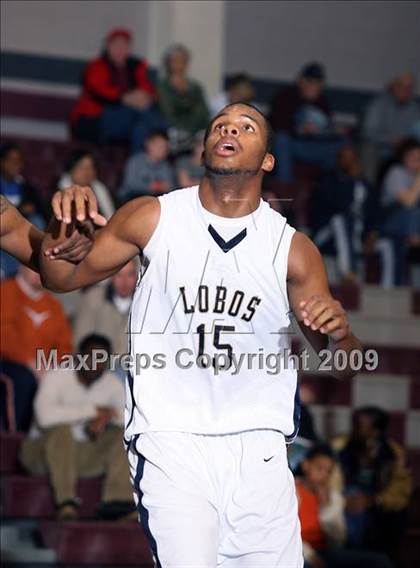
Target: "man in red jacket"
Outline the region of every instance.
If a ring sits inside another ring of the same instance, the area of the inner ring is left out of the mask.
[[[112,141],[129,142],[134,150],[142,148],[145,139],[152,130],[164,128],[163,120],[154,106],[156,95],[155,89],[148,76],[147,62],[130,56],[132,37],[130,30],[122,28],[112,30],[107,36],[104,51],[101,57],[89,63],[84,73],[83,88],[81,96],[73,109],[70,117],[73,133],[79,139],[100,143]]]

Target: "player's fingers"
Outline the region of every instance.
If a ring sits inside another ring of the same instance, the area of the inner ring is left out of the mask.
[[[62,199],[62,212],[63,222],[67,224],[71,222],[72,218],[73,196],[73,192],[69,191],[65,191],[63,194]]]
[[[86,215],[87,201],[83,192],[81,188],[77,187],[74,192],[74,198],[76,213],[76,217],[78,221],[83,221],[86,219]]]
[[[82,188],[84,195],[84,196],[88,203],[88,208],[89,216],[91,219],[95,219],[95,223],[96,222],[96,218],[98,214],[98,210],[97,201],[96,197],[93,191],[90,187],[86,187]]]
[[[53,212],[57,220],[61,221],[62,219],[62,191],[56,191],[52,199],[51,205],[52,205]]]
[[[318,330],[323,325],[334,318],[336,315],[331,307],[327,308],[312,322],[311,327],[312,330]]]
[[[306,325],[311,325],[314,321],[317,318],[329,307],[328,303],[321,301],[319,301],[313,304],[312,304],[311,308],[305,310],[306,314],[306,316],[304,316],[304,320]]]
[[[108,221],[107,220],[105,217],[99,214],[97,214],[94,219],[94,223],[99,226],[102,227],[106,226]]]
[[[299,303],[299,307],[302,309],[306,308],[305,307],[309,302],[311,300],[316,297],[314,296],[312,296],[308,298],[300,301]]]
[[[73,231],[70,236],[63,241],[59,244],[46,250],[46,253],[54,254],[58,254],[58,253],[67,251],[76,246],[82,237],[77,231]],[[86,239],[86,237],[83,238]]]
[[[320,300],[320,296],[318,295],[314,295],[304,301],[300,302],[301,306],[304,302],[304,306],[302,306],[302,313],[306,312],[306,314],[312,309],[313,305],[314,305]]]
[[[324,334],[328,334],[328,335],[339,329],[343,324],[342,318],[340,317],[335,316],[328,322],[323,324],[320,328],[320,332]]]
[[[84,259],[92,246],[87,243],[81,243],[66,253],[60,253],[53,257],[53,260],[66,260],[70,262],[78,262]]]
[[[70,246],[68,246],[65,248],[60,248],[59,250],[55,249],[53,253],[52,258],[57,259],[65,259],[69,260],[78,255],[82,252],[88,251],[92,246],[92,242],[87,239],[82,240],[78,239],[77,241]]]

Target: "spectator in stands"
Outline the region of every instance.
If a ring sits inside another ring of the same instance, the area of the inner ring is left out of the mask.
[[[396,278],[396,284],[404,284],[404,259],[407,248],[411,246],[418,247],[420,243],[420,142],[410,138],[402,144],[397,153],[398,163],[390,168],[384,178],[381,196],[383,209],[382,214],[382,233],[393,241],[394,246],[396,266],[395,270]]]
[[[155,131],[148,136],[145,146],[146,150],[135,154],[128,160],[125,167],[122,186],[119,191],[119,201],[124,202],[132,198],[144,195],[159,195],[167,192],[174,188],[174,176],[170,163],[168,162],[169,148],[169,143],[167,134],[163,131]]]
[[[196,185],[198,185],[204,173],[204,167],[202,164],[202,158],[204,150],[204,132],[200,131],[195,135],[192,152],[191,154],[180,157],[176,162],[176,170],[177,180],[179,187],[190,187]]]
[[[162,119],[155,106],[156,96],[155,89],[148,76],[148,68],[145,59],[136,59],[130,55],[132,36],[128,29],[114,29],[108,34],[102,56],[88,65],[84,75],[83,91],[71,114],[71,122],[73,133],[77,138],[97,143],[116,142],[129,142],[134,151],[142,148],[146,137],[151,130],[164,127]]]
[[[111,217],[115,211],[113,199],[107,187],[102,182],[97,179],[97,169],[95,159],[92,153],[84,150],[75,150],[72,154],[66,167],[66,171],[61,177],[58,183],[58,189],[64,189],[73,185],[78,185],[84,187],[88,186],[92,188],[97,198],[99,212],[107,219]]]
[[[40,229],[45,228],[47,219],[47,210],[40,196],[38,189],[28,182],[23,176],[24,160],[22,153],[18,145],[12,144],[3,144],[0,149],[0,194],[4,195],[19,211],[23,216]],[[0,252],[1,263],[1,278],[7,278],[15,275],[18,268],[18,263],[16,259],[2,251]]]
[[[387,553],[391,558],[395,559],[404,532],[405,514],[411,494],[412,482],[411,477],[405,466],[405,458],[403,448],[388,437],[388,414],[374,405],[357,409],[353,416],[353,426],[349,436],[341,436],[334,440],[333,446],[339,453],[339,460],[344,480],[344,488],[347,504],[347,522],[349,543],[354,546],[364,546]]]
[[[244,73],[238,73],[231,76],[228,80],[226,90],[211,98],[209,102],[209,106],[212,117],[216,116],[219,111],[229,104],[240,103],[253,103],[255,96],[255,90],[250,77]]]
[[[0,370],[11,384],[13,392],[15,421],[18,430],[27,431],[31,417],[32,400],[37,387],[37,380],[43,372],[36,366],[37,351],[44,353],[45,357],[56,351],[58,359],[64,354],[72,351],[72,337],[71,330],[60,303],[48,291],[43,288],[39,274],[24,266],[20,266],[17,277],[0,282],[1,300],[1,311],[0,320],[1,342],[0,349],[1,363]],[[13,404],[2,396],[2,411],[7,403]],[[3,411],[1,416],[7,415]]]
[[[111,342],[116,353],[123,354],[127,352],[127,320],[132,298],[136,285],[138,270],[137,262],[132,260],[113,276],[107,286],[96,286],[92,287],[82,294],[77,308],[73,326],[75,342],[79,342],[84,336],[95,332],[106,337]]]
[[[98,514],[104,518],[131,513],[133,509],[132,490],[130,483],[127,458],[123,446],[123,436],[124,388],[114,374],[107,370],[108,362],[102,359],[112,350],[109,341],[101,335],[89,335],[81,343],[79,349],[80,355],[87,356],[86,365],[79,365],[79,369],[59,368],[46,373],[36,396],[34,407],[35,420],[28,439],[24,442],[21,453],[21,461],[27,471],[35,475],[48,474],[54,495],[58,519],[77,519],[79,503],[76,493],[76,482],[78,478],[104,476],[101,504],[98,508]]]
[[[366,111],[362,127],[362,155],[365,174],[372,182],[376,182],[380,163],[390,159],[404,138],[415,136],[420,127],[420,106],[415,97],[415,79],[410,73],[404,73],[394,78],[390,83],[385,91],[371,102]],[[416,137],[420,142],[420,133]]]
[[[166,52],[163,58],[164,77],[160,80],[158,87],[160,108],[169,126],[169,132],[171,143],[171,149],[176,153],[191,148],[193,135],[207,127],[209,114],[202,87],[197,81],[189,77],[188,72],[190,60],[190,54],[184,46],[179,44],[170,47]]]
[[[369,183],[363,178],[361,164],[355,148],[349,144],[340,149],[338,156],[336,169],[324,177],[314,196],[313,221],[314,233],[313,237],[314,241],[321,250],[332,241],[337,258],[338,268],[341,279],[345,282],[351,282],[355,279],[356,265],[356,255],[362,252],[362,240],[376,207],[372,202],[374,195]]]
[[[318,63],[309,63],[303,67],[296,84],[280,90],[273,102],[270,115],[270,121],[276,133],[275,155],[277,160],[276,176],[283,181],[290,181],[292,177],[292,167],[295,162],[315,164],[326,169],[334,168],[337,153],[343,142],[342,138],[335,132],[331,118],[331,113],[327,99],[323,91],[326,78],[324,67]]]
[[[39,228],[44,228],[47,220],[47,209],[44,205],[37,189],[33,186],[23,177],[24,159],[19,146],[12,144],[4,144],[0,150],[0,193],[5,196],[20,212],[24,217],[28,219]]]
[[[344,513],[345,501],[341,493],[331,487],[331,478],[335,464],[335,457],[330,447],[323,444],[312,446],[301,465],[302,475],[296,479],[296,488],[298,500],[305,564],[313,568],[384,568],[392,568],[389,560],[381,554],[359,550],[348,550],[343,547],[346,537],[346,529]]]

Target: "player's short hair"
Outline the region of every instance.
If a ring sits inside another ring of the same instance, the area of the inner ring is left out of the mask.
[[[305,455],[304,460],[310,461],[318,457],[326,457],[334,461],[336,460],[335,454],[332,448],[328,444],[320,443],[313,446],[309,449]]]
[[[266,152],[271,153],[273,149],[274,145],[274,132],[270,123],[266,115],[259,109],[254,105],[250,103],[242,102],[236,103],[231,103],[225,106],[222,110],[229,108],[229,107],[241,105],[252,109],[258,113],[259,115],[263,117],[266,131]],[[218,113],[210,122],[207,127],[204,138],[204,143],[205,143],[210,133],[212,125],[217,118],[218,118],[220,113]]]
[[[89,348],[93,346],[103,348],[107,353],[111,353],[111,342],[106,336],[99,334],[94,333],[86,335],[79,343],[78,349],[80,353],[84,353],[88,352]]]

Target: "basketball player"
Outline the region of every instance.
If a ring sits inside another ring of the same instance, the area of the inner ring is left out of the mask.
[[[38,272],[38,258],[44,233],[24,218],[21,214],[4,196],[0,194],[0,248],[15,257],[22,263]],[[87,207],[89,217],[97,226],[104,226],[106,222],[105,218],[98,214],[96,197],[90,188],[72,187],[71,190],[61,190],[54,198],[57,203],[65,203],[70,210],[74,203],[76,217],[81,217],[81,221],[85,221],[86,209]],[[84,230],[73,231],[63,243],[57,257],[67,259],[71,262],[77,262],[84,258],[90,249],[93,241],[92,224],[84,222]]]
[[[296,371],[288,362],[285,354],[282,369],[274,372],[263,364],[269,354],[286,353],[290,343],[290,322],[292,310],[315,349],[341,349],[346,353],[362,347],[352,333],[342,306],[331,297],[320,253],[305,235],[297,232],[261,198],[262,177],[275,166],[269,147],[269,127],[264,116],[251,105],[236,104],[225,107],[212,121],[206,134],[203,158],[206,173],[199,186],[178,190],[160,197],[141,197],[124,205],[98,234],[90,254],[77,266],[61,260],[52,261],[61,239],[47,235],[43,244],[42,272],[47,286],[63,292],[98,282],[119,270],[130,259],[141,253],[142,271],[133,300],[130,319],[130,352],[137,361],[127,376],[126,439],[135,494],[143,527],[148,535],[157,565],[167,567],[265,567],[297,568],[303,566],[300,531],[293,479],[287,465],[286,445],[296,434],[299,416]],[[57,217],[69,217],[70,212],[54,204]],[[334,374],[351,378],[353,370],[346,368]]]

